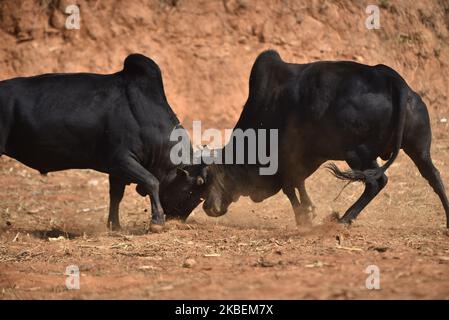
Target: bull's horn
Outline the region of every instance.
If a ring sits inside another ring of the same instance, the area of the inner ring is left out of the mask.
[[[196,180],[197,185],[200,186],[204,184],[205,182],[203,178],[199,176],[198,176]]]

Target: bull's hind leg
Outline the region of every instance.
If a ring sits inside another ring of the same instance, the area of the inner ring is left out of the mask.
[[[387,184],[388,180],[387,176],[384,173],[379,179],[375,180],[373,179],[369,179],[365,181],[365,189],[363,193],[359,199],[348,209],[344,215],[340,220],[341,224],[342,223],[350,224],[371,201],[385,186]],[[365,162],[360,159],[352,159],[347,161],[351,169],[361,170],[374,169],[379,167],[376,161]]]
[[[445,211],[447,228],[449,228],[449,205],[444,186],[441,179],[439,172],[432,162],[430,153],[431,143],[431,133],[430,122],[426,106],[422,101],[422,100],[415,97],[415,103],[411,105],[413,112],[408,115],[408,121],[407,133],[405,136],[403,143],[403,149],[412,160],[418,168],[421,174],[428,182],[440,199],[443,205]]]
[[[439,197],[443,205],[445,211],[446,217],[446,224],[449,229],[449,205],[444,186],[441,179],[440,174],[438,170],[434,165],[431,159],[430,152],[429,150],[416,151],[416,144],[415,147],[408,148],[404,148],[406,153],[407,153],[418,168],[421,174],[428,182],[435,192]],[[428,147],[430,150],[430,142]]]
[[[119,205],[123,197],[126,185],[122,180],[109,174],[109,187],[110,201],[108,221],[108,227],[115,231],[120,230],[119,213]]]

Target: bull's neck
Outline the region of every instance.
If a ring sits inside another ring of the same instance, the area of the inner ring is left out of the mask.
[[[142,129],[143,144],[142,153],[142,162],[147,169],[154,173],[156,177],[160,179],[165,177],[168,171],[180,166],[180,164],[173,162],[177,159],[171,159],[171,154],[172,148],[179,142],[170,140],[170,136],[173,130],[183,128],[179,123],[173,125],[170,121],[166,121],[166,125],[159,124],[157,135],[154,132],[154,126],[147,127],[146,129]],[[190,156],[189,160],[193,158],[193,150],[190,141],[183,143],[188,143]]]
[[[227,192],[231,194],[234,199],[240,196],[251,196],[257,190],[262,188],[269,183],[270,176],[264,176],[259,174],[259,167],[255,165],[237,164],[216,164],[214,166],[220,181],[221,187]]]

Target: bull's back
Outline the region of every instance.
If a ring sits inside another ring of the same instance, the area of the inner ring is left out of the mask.
[[[392,84],[395,80],[394,76],[385,72],[385,69],[351,62],[319,62],[310,65],[296,80],[289,85],[289,97],[294,96],[294,103],[287,108],[287,116],[291,128],[298,132],[297,128],[301,128],[302,141],[312,141],[312,145],[304,147],[322,157],[337,160],[344,159],[347,150],[354,149],[363,144],[367,145],[376,152],[383,153],[382,149],[390,141],[395,112],[395,94],[392,90]]]
[[[102,150],[105,146],[110,124],[114,117],[120,118],[121,107],[125,102],[120,87],[120,77],[112,75],[74,74],[50,74],[27,78],[18,78],[5,81],[0,84],[0,120],[4,141],[3,152],[31,167],[43,172],[75,168],[85,168],[94,166],[101,161]]]

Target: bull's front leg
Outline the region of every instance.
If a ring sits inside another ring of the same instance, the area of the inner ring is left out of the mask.
[[[316,208],[309,196],[306,189],[304,180],[301,180],[297,187],[299,192],[301,204],[301,211],[306,213],[304,214],[308,214],[310,213],[312,217],[312,219],[316,217],[315,210]]]
[[[311,219],[309,218],[308,211],[304,210],[305,207],[301,205],[297,197],[294,186],[283,186],[282,189],[284,193],[288,198],[292,206],[295,216],[295,218],[297,225],[310,225],[311,223]]]
[[[152,214],[150,224],[150,231],[154,232],[158,232],[162,231],[165,221],[165,216],[159,197],[159,182],[157,178],[147,170],[138,162],[133,157],[126,157],[118,161],[118,165],[117,174],[129,181],[133,183],[136,183],[144,189],[145,193],[150,195],[151,207],[151,212]]]

